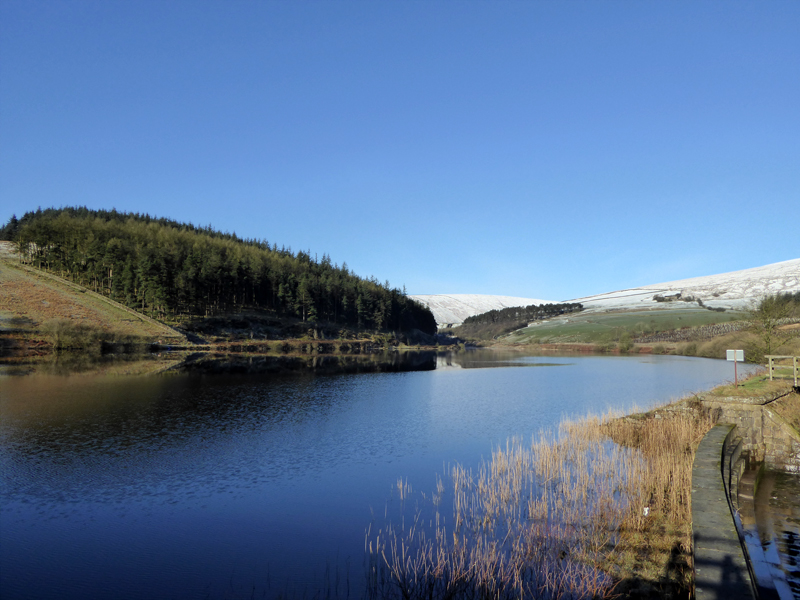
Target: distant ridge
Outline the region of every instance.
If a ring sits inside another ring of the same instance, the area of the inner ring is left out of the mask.
[[[586,310],[641,309],[664,307],[667,301],[675,306],[696,304],[698,300],[709,308],[742,309],[766,295],[800,291],[800,258],[753,268],[714,275],[698,277],[644,286],[574,299],[570,301],[582,303]]]
[[[421,303],[429,308],[433,314],[439,328],[460,325],[466,318],[494,310],[499,310],[504,308],[555,303],[555,301],[530,298],[493,295],[465,294],[434,294],[432,295],[410,295],[409,297]]]
[[[459,325],[468,317],[503,308],[565,302],[578,302],[584,305],[585,310],[596,311],[667,308],[698,307],[698,302],[709,308],[739,309],[746,308],[765,295],[790,292],[800,292],[800,257],[763,266],[720,274],[697,277],[643,286],[561,301],[493,295],[463,294],[446,294],[414,295],[410,297],[429,307],[439,328]]]

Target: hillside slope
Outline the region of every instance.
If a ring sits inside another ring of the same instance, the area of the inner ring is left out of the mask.
[[[458,326],[468,317],[503,308],[564,302],[582,303],[586,312],[664,309],[675,310],[693,310],[701,306],[712,308],[740,311],[746,309],[765,295],[800,291],[800,258],[758,267],[720,274],[646,285],[638,287],[560,301],[492,295],[452,294],[414,295],[410,297],[428,306],[433,313],[439,327]]]
[[[663,308],[670,304],[675,308],[683,306],[696,307],[698,300],[710,308],[745,309],[765,295],[800,291],[800,258],[749,269],[714,275],[698,277],[644,286],[574,299],[570,301],[583,303],[586,310],[644,309]]]
[[[159,341],[177,343],[186,340],[181,334],[168,327],[81,286],[18,263],[9,242],[0,242],[0,334],[13,333],[36,334],[47,321],[63,319],[120,335],[141,338],[148,341]]]

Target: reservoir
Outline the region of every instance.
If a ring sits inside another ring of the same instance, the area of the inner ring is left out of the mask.
[[[75,375],[0,376],[0,596],[5,599],[195,598],[312,597],[324,588],[341,597],[361,597],[364,584],[364,548],[366,528],[382,519],[399,486],[432,491],[438,474],[455,462],[473,466],[512,436],[530,437],[568,417],[663,403],[734,379],[730,362],[674,356],[535,356],[487,351],[432,356],[436,369],[412,372],[274,375],[256,374],[181,374],[143,377]]]

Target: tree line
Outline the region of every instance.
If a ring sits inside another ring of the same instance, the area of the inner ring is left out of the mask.
[[[436,333],[435,319],[428,308],[406,296],[405,292],[372,278],[363,278],[350,271],[346,264],[333,264],[327,253],[320,259],[306,252],[269,244],[266,240],[240,239],[236,235],[144,214],[73,207],[32,211],[18,219],[14,215],[0,231],[0,239],[16,242],[22,261],[90,288],[149,315],[164,319],[213,315],[249,308],[258,308],[312,322],[325,321],[359,328],[402,331],[417,329],[429,334]]]
[[[553,304],[532,305],[521,307],[511,307],[498,310],[493,310],[477,315],[469,317],[459,326],[453,329],[453,333],[461,337],[477,339],[490,339],[527,326],[531,322],[583,310],[583,305],[579,303],[561,303]]]
[[[584,306],[580,303],[561,303],[555,304],[530,305],[523,307],[510,307],[498,310],[493,310],[477,315],[466,318],[463,323],[464,325],[509,322],[528,322],[550,318],[554,316],[581,311]]]

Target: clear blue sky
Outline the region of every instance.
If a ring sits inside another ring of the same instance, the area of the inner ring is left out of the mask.
[[[151,213],[306,250],[414,293],[489,293],[559,300],[674,279],[725,272],[800,257],[800,2],[420,1],[64,1],[1,0],[0,5],[0,221],[40,207],[76,205]]]

